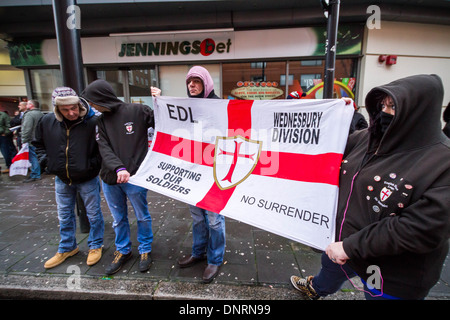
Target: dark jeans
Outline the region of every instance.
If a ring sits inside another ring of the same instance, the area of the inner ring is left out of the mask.
[[[344,282],[357,275],[347,264],[341,266],[331,261],[324,252],[321,259],[322,267],[318,275],[313,278],[312,285],[316,292],[321,296],[325,296],[336,293],[340,289]],[[369,289],[364,282],[364,288],[358,288],[355,286],[356,289],[363,291],[367,300],[385,300],[400,299],[380,292],[375,289]]]
[[[6,167],[9,168],[12,162],[13,157],[17,154],[17,150],[14,144],[12,139],[12,135],[9,135],[5,136],[0,136],[0,149],[2,154],[5,161]]]

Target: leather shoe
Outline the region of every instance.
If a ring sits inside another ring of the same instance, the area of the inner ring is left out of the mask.
[[[179,260],[178,259],[178,264],[180,267],[181,268],[186,268],[191,266],[201,261],[205,260],[205,257],[198,258],[191,255],[191,256],[186,257]]]
[[[111,265],[106,268],[106,273],[107,275],[111,275],[119,271],[125,263],[128,260],[132,257],[132,253],[131,251],[127,254],[123,254],[118,251],[115,251],[114,254],[115,257],[111,264]]]
[[[94,265],[101,259],[102,253],[102,247],[99,247],[101,248],[90,249],[88,254],[87,261],[87,265],[90,266]]]
[[[140,255],[139,270],[140,272],[144,272],[148,271],[152,262],[151,254],[149,251],[148,253],[144,253]]]
[[[69,252],[60,253],[58,252],[50,259],[45,262],[44,267],[47,269],[49,269],[57,266],[64,262],[66,259],[78,253],[79,252],[79,248],[78,247],[73,250]]]
[[[209,283],[218,275],[220,266],[219,266],[208,264],[208,265],[204,271],[203,276],[203,282],[205,283]]]

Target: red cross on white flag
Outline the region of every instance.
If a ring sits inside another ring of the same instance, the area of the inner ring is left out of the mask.
[[[238,220],[323,250],[334,238],[334,224],[337,199],[339,170],[353,112],[352,108],[340,100],[273,100],[269,101],[202,99],[158,97],[154,100],[156,129],[151,149],[135,175],[130,178],[130,182],[179,200]]]

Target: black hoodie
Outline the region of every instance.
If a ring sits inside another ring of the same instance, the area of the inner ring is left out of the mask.
[[[106,183],[111,185],[116,184],[117,178],[116,170],[124,168],[133,176],[146,156],[148,149],[148,127],[154,127],[154,118],[153,111],[148,105],[125,103],[118,99],[109,83],[104,80],[96,80],[87,86],[82,95],[86,100],[100,106],[107,108],[111,112],[105,112],[98,118],[98,132],[96,138],[102,158],[102,167],[100,173],[102,180]]]
[[[417,299],[424,298],[439,278],[448,249],[450,194],[450,140],[442,133],[440,120],[443,96],[443,84],[437,75],[419,75],[398,80],[386,85],[371,89],[366,98],[366,105],[371,121],[371,127],[367,130],[358,131],[349,137],[341,168],[339,199],[336,228],[336,241],[343,241],[344,250],[350,258],[347,262],[356,273],[365,280],[374,273],[367,270],[369,266],[378,266],[381,272],[384,293],[400,298]],[[395,106],[395,116],[383,136],[377,128],[378,115],[381,109],[381,101],[387,93],[393,98]]]

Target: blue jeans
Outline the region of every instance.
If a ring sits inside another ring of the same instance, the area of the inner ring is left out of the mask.
[[[40,165],[35,151],[35,147],[30,144],[32,143],[29,143],[29,161],[31,165],[31,169],[30,178],[34,178],[39,179],[41,178],[41,174]]]
[[[79,193],[84,203],[86,209],[86,213],[90,224],[90,232],[88,238],[88,245],[89,249],[94,249],[99,248],[103,245],[104,225],[104,220],[100,204],[101,200],[100,195],[100,183],[98,177],[82,183],[69,185],[65,184],[61,179],[55,176],[55,193],[57,205],[59,224],[60,222],[60,233],[61,239],[59,245],[58,252],[62,253],[72,251],[77,247],[76,236],[76,217],[74,209],[75,207],[77,192]]]
[[[128,183],[109,185],[102,181],[103,192],[114,220],[113,225],[116,235],[115,240],[116,250],[123,254],[128,254],[131,250],[130,227],[128,217],[127,196],[133,208],[137,219],[137,239],[139,243],[138,249],[140,254],[151,252],[153,239],[152,224],[152,220],[148,209],[147,196],[147,189]]]
[[[219,266],[223,263],[223,259],[225,250],[225,221],[224,216],[219,214],[190,205],[189,207],[191,215],[193,219],[193,234],[192,257],[201,258],[206,252],[208,264]]]
[[[325,253],[323,253],[321,259],[322,267],[318,275],[315,276],[312,281],[312,285],[318,295],[323,297],[337,292],[344,283],[344,282],[357,275],[347,264],[341,266],[331,261]],[[399,299],[399,298],[391,296],[373,289],[369,289],[364,282],[364,295],[367,300],[386,300]]]

